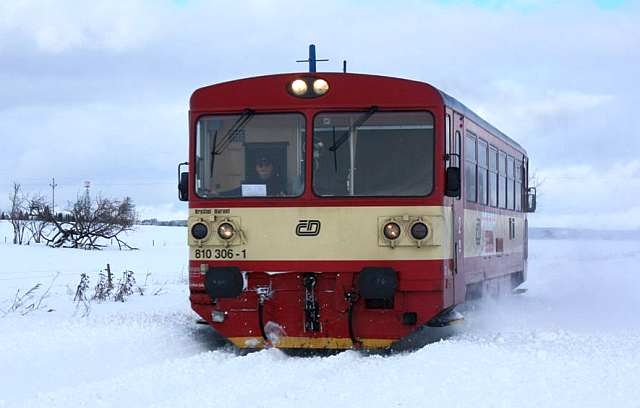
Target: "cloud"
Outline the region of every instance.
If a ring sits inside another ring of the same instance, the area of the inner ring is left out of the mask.
[[[186,206],[182,203],[163,203],[158,205],[140,205],[136,207],[136,211],[140,220],[155,218],[159,220],[179,220],[186,219],[185,213],[186,211]]]
[[[12,1],[0,3],[0,36],[11,41],[3,41],[15,46],[26,45],[36,51],[55,54],[81,49],[105,49],[111,51],[123,51],[143,46],[148,40],[156,35],[161,27],[156,24],[162,17],[163,7],[154,7],[154,2],[134,0],[122,3],[100,0],[89,2],[77,0],[62,2],[50,0],[40,1]]]
[[[612,101],[614,97],[610,95],[606,95],[590,94],[577,91],[556,91],[552,90],[547,92],[546,98],[536,100],[517,106],[514,113],[522,117],[532,116],[535,117],[543,117],[559,115],[566,116],[566,115],[581,114],[599,108],[603,105]]]
[[[396,76],[430,82],[467,104],[528,149],[533,165],[541,172],[574,172],[577,165],[588,165],[594,174],[617,163],[632,163],[640,149],[640,132],[630,123],[640,102],[640,84],[637,80],[640,44],[639,5],[630,2],[605,11],[594,2],[521,1],[514,6],[501,1],[475,2],[353,2],[327,1],[321,5],[308,1],[167,1],[135,0],[130,2],[27,0],[0,3],[0,197],[11,180],[19,180],[45,192],[53,174],[72,198],[85,179],[91,179],[97,191],[116,194],[130,193],[141,207],[172,208],[175,198],[175,164],[186,159],[188,95],[199,86],[255,75],[306,70],[294,60],[305,58],[307,44],[316,43],[318,56],[332,60],[318,65],[321,70],[339,71],[345,58],[350,71]],[[553,186],[553,203],[576,201],[576,211],[587,211],[590,192],[576,188],[566,200]],[[629,211],[640,197],[640,191],[632,184],[615,211]],[[559,215],[564,209],[549,207]]]
[[[187,159],[186,105],[156,103],[147,105],[135,104],[116,105],[103,103],[67,105],[62,109],[51,109],[45,106],[13,109],[0,112],[0,135],[5,135],[2,139],[2,155],[5,159],[0,164],[0,189],[6,192],[13,181],[24,184],[27,191],[49,192],[48,184],[53,176],[59,186],[57,196],[60,204],[73,200],[81,190],[85,180],[92,181],[92,192],[121,197],[127,195],[133,196],[136,203],[149,205],[170,202],[175,198],[175,170],[177,163]]]
[[[554,166],[560,163],[570,165],[577,160],[582,161],[586,157],[600,164],[609,160],[616,153],[619,159],[630,160],[635,157],[633,152],[636,147],[640,149],[640,140],[633,137],[626,138],[627,149],[621,152],[617,143],[605,143],[604,135],[608,135],[608,140],[618,137],[622,139],[628,132],[637,133],[636,129],[629,129],[624,120],[620,117],[622,112],[628,110],[626,96],[613,90],[609,93],[588,92],[572,89],[557,89],[553,87],[546,89],[531,88],[521,81],[509,80],[499,80],[487,86],[490,96],[482,96],[482,100],[477,109],[478,113],[520,142],[526,147],[534,163],[539,166]],[[611,119],[619,116],[619,120]]]
[[[530,129],[535,122],[547,120],[555,120],[559,118],[578,117],[585,115],[592,115],[614,101],[615,97],[610,94],[589,93],[577,90],[566,89],[562,90],[552,88],[540,90],[527,87],[523,82],[512,80],[499,80],[489,85],[493,90],[493,98],[487,98],[486,105],[480,105],[477,110],[481,114],[487,116],[496,114],[505,117],[513,118],[518,124],[519,131]]]
[[[586,164],[553,167],[537,171],[535,175],[538,183],[538,213],[531,216],[531,225],[550,226],[578,226],[586,228],[625,229],[640,229],[640,209],[636,200],[640,191],[640,159],[631,161],[614,163],[606,166],[597,166]]]

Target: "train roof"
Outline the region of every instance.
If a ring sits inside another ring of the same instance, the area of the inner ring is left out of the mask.
[[[443,98],[444,104],[461,113],[483,128],[504,141],[517,147],[526,154],[526,150],[517,142],[483,119],[461,102],[439,89],[434,87],[440,94]]]
[[[350,77],[360,86],[368,79],[380,81],[388,85],[395,84],[395,86],[388,87],[398,92],[393,92],[396,99],[400,95],[401,100],[406,102],[411,101],[416,104],[418,99],[412,98],[406,99],[406,93],[412,86],[415,90],[416,85],[425,87],[430,98],[440,98],[443,104],[462,114],[467,118],[486,130],[497,138],[521,151],[526,155],[526,150],[517,142],[496,128],[458,100],[434,86],[425,82],[402,78],[378,75],[366,74],[331,72],[320,72],[314,73],[302,72],[282,73],[238,79],[206,86],[195,90],[191,98],[191,107],[197,106],[209,105],[205,102],[215,99],[213,92],[215,88],[221,92],[228,91],[230,86],[234,88],[234,104],[250,103],[247,98],[255,98],[256,94],[247,90],[252,89],[249,85],[258,81],[263,84],[284,79],[289,80],[298,76],[311,76],[316,75],[326,79],[348,81]],[[321,102],[313,99],[299,100],[301,104],[326,105],[325,102],[332,104],[337,102],[328,98]],[[358,96],[358,102],[362,103],[365,99],[373,97],[368,86],[368,92],[355,92]],[[264,104],[277,103],[272,99],[261,99]],[[265,98],[270,92],[258,93],[261,98]],[[230,99],[225,98],[228,104]],[[403,86],[398,86],[400,82]],[[247,91],[238,91],[238,89]]]

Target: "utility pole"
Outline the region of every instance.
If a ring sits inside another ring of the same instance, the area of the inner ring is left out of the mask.
[[[52,189],[52,203],[51,214],[55,215],[55,189],[58,185],[55,182],[55,177],[52,177],[52,181],[49,185]]]
[[[85,194],[85,199],[88,201],[90,201],[90,191],[89,193],[90,187],[90,181],[86,181],[84,182]]]

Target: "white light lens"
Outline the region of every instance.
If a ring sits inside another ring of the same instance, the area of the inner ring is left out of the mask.
[[[234,228],[230,223],[226,222],[221,224],[220,224],[218,228],[218,234],[222,239],[227,240],[231,239],[233,236],[235,232]]]
[[[397,239],[400,235],[401,231],[400,227],[397,223],[393,222],[390,222],[385,225],[383,229],[384,236],[389,240],[393,240]]]
[[[308,88],[306,82],[300,79],[295,79],[291,84],[291,89],[294,94],[299,96],[304,94],[306,93]]]
[[[313,89],[316,94],[321,95],[325,94],[329,89],[329,86],[328,82],[322,79],[316,79],[313,83]]]

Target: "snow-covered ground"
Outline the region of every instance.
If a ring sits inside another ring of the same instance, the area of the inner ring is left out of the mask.
[[[275,349],[239,356],[229,350],[206,326],[196,325],[187,299],[185,228],[170,227],[141,227],[131,238],[142,250],[133,252],[112,250],[94,252],[3,244],[3,235],[10,242],[9,225],[0,222],[0,310],[7,310],[17,289],[25,290],[41,282],[40,294],[58,273],[49,297],[44,299],[40,309],[26,314],[12,313],[0,318],[0,406],[57,407],[153,406],[157,407],[218,406],[222,407],[343,406],[396,407],[400,406],[521,407],[640,407],[640,274],[640,241],[571,240],[532,240],[530,246],[528,292],[522,296],[480,302],[465,311],[466,322],[457,335],[412,352],[385,356],[369,356],[350,351],[329,357],[289,357]],[[99,272],[108,262],[117,277],[125,270],[133,270],[140,285],[150,272],[145,296],[133,295],[124,303],[92,304],[88,316],[71,301],[81,272],[88,273],[94,286]]]

